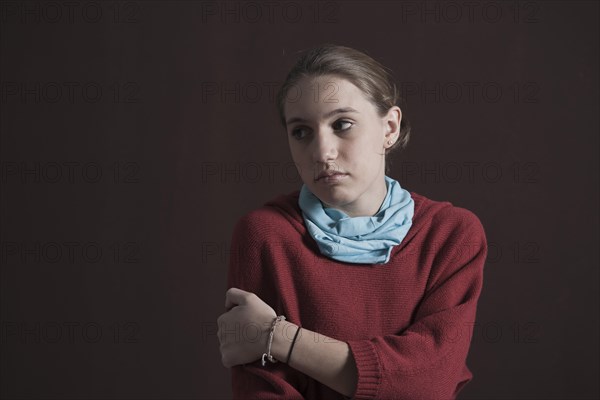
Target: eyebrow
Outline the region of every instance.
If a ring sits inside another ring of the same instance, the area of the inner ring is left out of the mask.
[[[339,108],[332,111],[324,115],[324,119],[327,119],[337,114],[353,112],[354,113],[359,113],[358,111],[351,107],[347,107],[343,108]],[[305,119],[297,117],[293,117],[286,121],[287,126],[288,125],[292,123],[299,122],[307,122]]]

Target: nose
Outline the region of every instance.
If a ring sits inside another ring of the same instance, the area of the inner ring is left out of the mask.
[[[313,142],[312,157],[315,164],[321,163],[326,164],[330,163],[336,159],[338,155],[338,146],[337,137],[332,132],[328,132],[324,129],[320,129],[315,134]]]

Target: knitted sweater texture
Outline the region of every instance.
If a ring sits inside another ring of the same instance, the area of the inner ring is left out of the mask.
[[[474,377],[466,364],[476,313],[476,307],[483,285],[483,269],[487,253],[487,244],[484,230],[478,218],[470,211],[447,202],[434,201],[411,191],[415,206],[413,224],[401,244],[393,248],[389,263],[379,265],[342,263],[321,255],[316,243],[306,229],[298,203],[298,191],[277,197],[242,217],[234,228],[228,274],[228,287],[236,287],[254,293],[289,321],[309,330],[348,343],[358,371],[358,383],[352,399],[455,399],[458,392]],[[262,366],[259,359],[252,363],[231,367],[233,395],[235,399],[307,399],[342,400],[346,397],[282,362]]]

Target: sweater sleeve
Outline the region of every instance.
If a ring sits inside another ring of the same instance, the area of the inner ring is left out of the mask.
[[[258,218],[253,218],[253,212],[238,221],[233,231],[228,274],[228,288],[235,287],[254,293],[276,310],[276,292],[261,256],[264,246],[262,231]],[[233,399],[304,399],[299,389],[304,384],[303,377],[296,371],[283,362],[272,363],[268,362],[264,368],[261,364],[261,359],[251,363],[233,366],[231,370],[231,378]],[[241,329],[242,335],[245,330]]]
[[[466,361],[475,319],[477,302],[482,288],[484,263],[487,255],[487,243],[482,225],[477,217],[469,211],[461,208],[453,207],[453,212],[433,221],[438,233],[446,230],[434,256],[426,289],[409,326],[397,334],[374,337],[364,340],[347,340],[355,361],[358,373],[358,383],[352,398],[360,399],[380,399],[391,398],[414,399],[453,399],[472,376],[466,365]]]

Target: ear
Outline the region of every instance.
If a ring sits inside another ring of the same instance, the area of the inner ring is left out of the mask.
[[[387,148],[393,146],[398,139],[400,130],[402,115],[401,109],[397,106],[392,106],[389,110],[387,114],[384,118],[385,136],[384,147]]]

